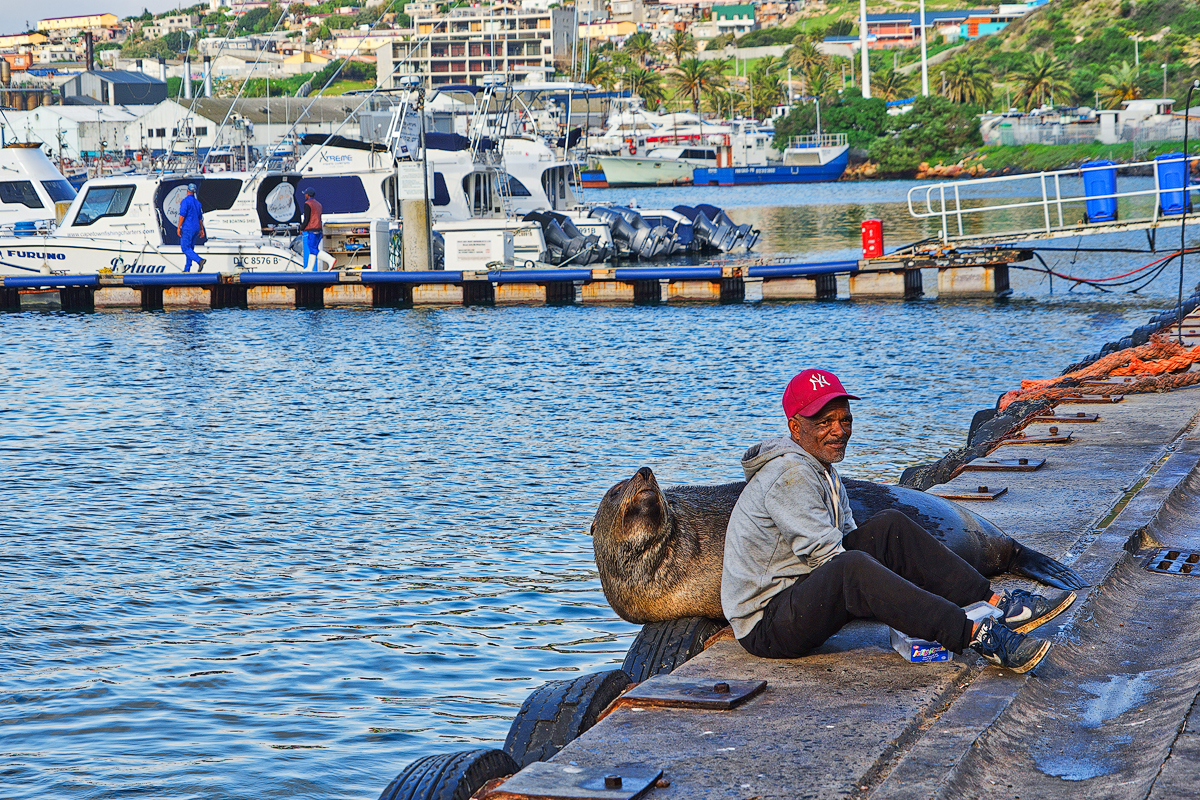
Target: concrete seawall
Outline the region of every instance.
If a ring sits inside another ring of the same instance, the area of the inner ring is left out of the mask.
[[[1127,395],[1121,403],[1068,406],[1070,413],[1098,414],[1097,422],[1075,426],[1067,443],[1007,445],[992,457],[1046,459],[1040,470],[997,474],[965,473],[930,491],[969,490],[984,482],[1008,489],[996,499],[970,505],[1019,541],[1073,566],[1091,585],[1070,610],[1037,632],[1056,643],[1046,661],[1026,676],[989,667],[970,651],[945,663],[909,664],[891,649],[887,627],[875,622],[854,622],[805,659],[773,661],[751,657],[728,635],[714,637],[707,649],[668,676],[653,677],[641,686],[673,681],[700,686],[766,680],[766,690],[730,711],[663,708],[626,701],[550,759],[542,785],[552,787],[554,770],[610,775],[660,769],[663,777],[642,796],[652,798],[989,797],[1177,797],[1191,795],[1200,766],[1200,714],[1193,713],[1200,682],[1200,601],[1191,575],[1153,572],[1146,568],[1167,563],[1160,547],[1185,558],[1200,547],[1200,432],[1200,389],[1191,387],[1158,394]],[[1036,588],[1033,582],[1005,575],[994,586]],[[1053,423],[1031,422],[1025,432],[1035,437]],[[490,791],[509,798],[502,784]]]

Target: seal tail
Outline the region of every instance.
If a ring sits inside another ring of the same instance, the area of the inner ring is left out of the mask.
[[[1030,548],[1017,544],[1010,565],[1010,572],[1030,578],[1057,588],[1076,590],[1086,588],[1088,585],[1080,575],[1071,568],[1048,556]]]

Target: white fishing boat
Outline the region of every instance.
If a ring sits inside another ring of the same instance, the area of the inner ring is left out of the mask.
[[[225,173],[220,178],[180,175],[155,176],[131,175],[93,179],[85,185],[53,232],[43,230],[32,236],[0,236],[0,275],[70,274],[166,274],[183,272],[185,261],[177,235],[178,209],[189,183],[200,182],[208,240],[194,249],[206,262],[204,271],[219,272],[300,270],[301,257],[288,247],[291,235],[271,236],[262,232],[286,227],[279,218],[299,219],[295,207],[295,185],[282,176],[263,176],[261,180],[250,181]]]
[[[49,160],[38,143],[12,143],[0,149],[0,234],[18,234],[27,235],[47,230],[65,214],[76,194],[75,190]]]

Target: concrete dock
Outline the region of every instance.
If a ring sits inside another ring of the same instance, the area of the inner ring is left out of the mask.
[[[1195,796],[1200,769],[1200,715],[1194,705],[1200,686],[1200,584],[1191,575],[1148,572],[1146,563],[1159,547],[1200,552],[1200,389],[1189,388],[1161,394],[1127,395],[1122,403],[1065,406],[1070,412],[1096,413],[1098,421],[1074,426],[1067,444],[1005,446],[992,457],[1046,459],[1036,472],[964,473],[940,489],[975,489],[983,482],[1008,489],[995,500],[966,502],[1021,542],[1069,564],[1091,584],[1069,611],[1037,631],[1056,643],[1044,662],[1025,676],[990,667],[971,651],[944,663],[910,664],[891,649],[887,627],[873,622],[854,622],[808,658],[774,661],[751,657],[729,636],[720,636],[702,653],[670,674],[646,681],[683,680],[700,685],[766,680],[766,690],[731,710],[670,709],[623,703],[540,768],[614,776],[661,770],[663,776],[641,797],[665,798],[1159,798]],[[1037,589],[1033,582],[1001,575],[993,585]],[[629,791],[573,796],[630,797]],[[1042,433],[1050,423],[1032,423],[1027,432]],[[481,793],[504,795],[504,784]]]

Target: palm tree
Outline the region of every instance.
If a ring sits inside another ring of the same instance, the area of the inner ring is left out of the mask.
[[[1133,67],[1127,62],[1123,61],[1119,67],[1111,72],[1100,76],[1101,86],[1099,93],[1102,100],[1108,108],[1118,108],[1122,101],[1138,99],[1141,95],[1141,91],[1137,83],[1137,76]]]
[[[789,65],[799,73],[802,84],[801,90],[803,94],[808,94],[808,84],[807,77],[815,68],[824,67],[827,63],[827,59],[817,48],[816,44],[810,39],[805,39],[789,50],[786,57]]]
[[[685,31],[676,30],[672,35],[664,44],[664,48],[666,51],[677,64],[681,63],[685,55],[696,53],[697,46],[693,37]]]
[[[658,51],[652,39],[651,35],[647,32],[639,32],[634,34],[625,42],[624,47],[625,51],[638,62],[639,66],[645,66],[647,58]]]
[[[634,94],[641,98],[651,110],[657,107],[665,97],[665,92],[663,88],[661,75],[655,71],[642,67],[635,67],[626,74],[625,79],[627,88]]]
[[[734,112],[742,107],[745,96],[741,93],[727,88],[710,86],[706,91],[703,97],[704,107],[710,112],[721,118],[732,117]]]
[[[872,73],[871,80],[871,88],[873,96],[877,96],[887,101],[904,99],[911,96],[912,76],[896,70],[889,65]]]
[[[615,82],[616,78],[611,61],[603,57],[600,53],[592,52],[580,64],[577,79],[582,82],[592,84],[601,88],[610,88]]]
[[[716,60],[702,61],[696,58],[682,60],[672,71],[672,80],[676,88],[676,96],[690,96],[694,112],[699,114],[701,96],[710,89],[723,87],[725,81],[723,72],[728,63],[724,60]]]
[[[822,65],[818,65],[809,70],[804,76],[808,89],[808,94],[819,97],[835,94],[838,88],[838,79]]]
[[[1023,109],[1028,111],[1045,102],[1047,96],[1059,95],[1059,99],[1070,99],[1073,95],[1067,66],[1056,59],[1048,52],[1040,52],[1032,55],[1024,66],[1013,73],[1012,78],[1019,84],[1018,101],[1023,101]]]
[[[764,112],[784,101],[786,94],[783,82],[777,72],[768,68],[763,68],[761,64],[750,74],[750,84],[748,96],[750,103],[750,116],[757,118],[756,111],[760,110]]]
[[[943,77],[946,97],[955,102],[986,106],[992,101],[993,89],[990,75],[986,72],[979,61],[970,55],[964,53],[958,55],[946,62],[941,71]]]

